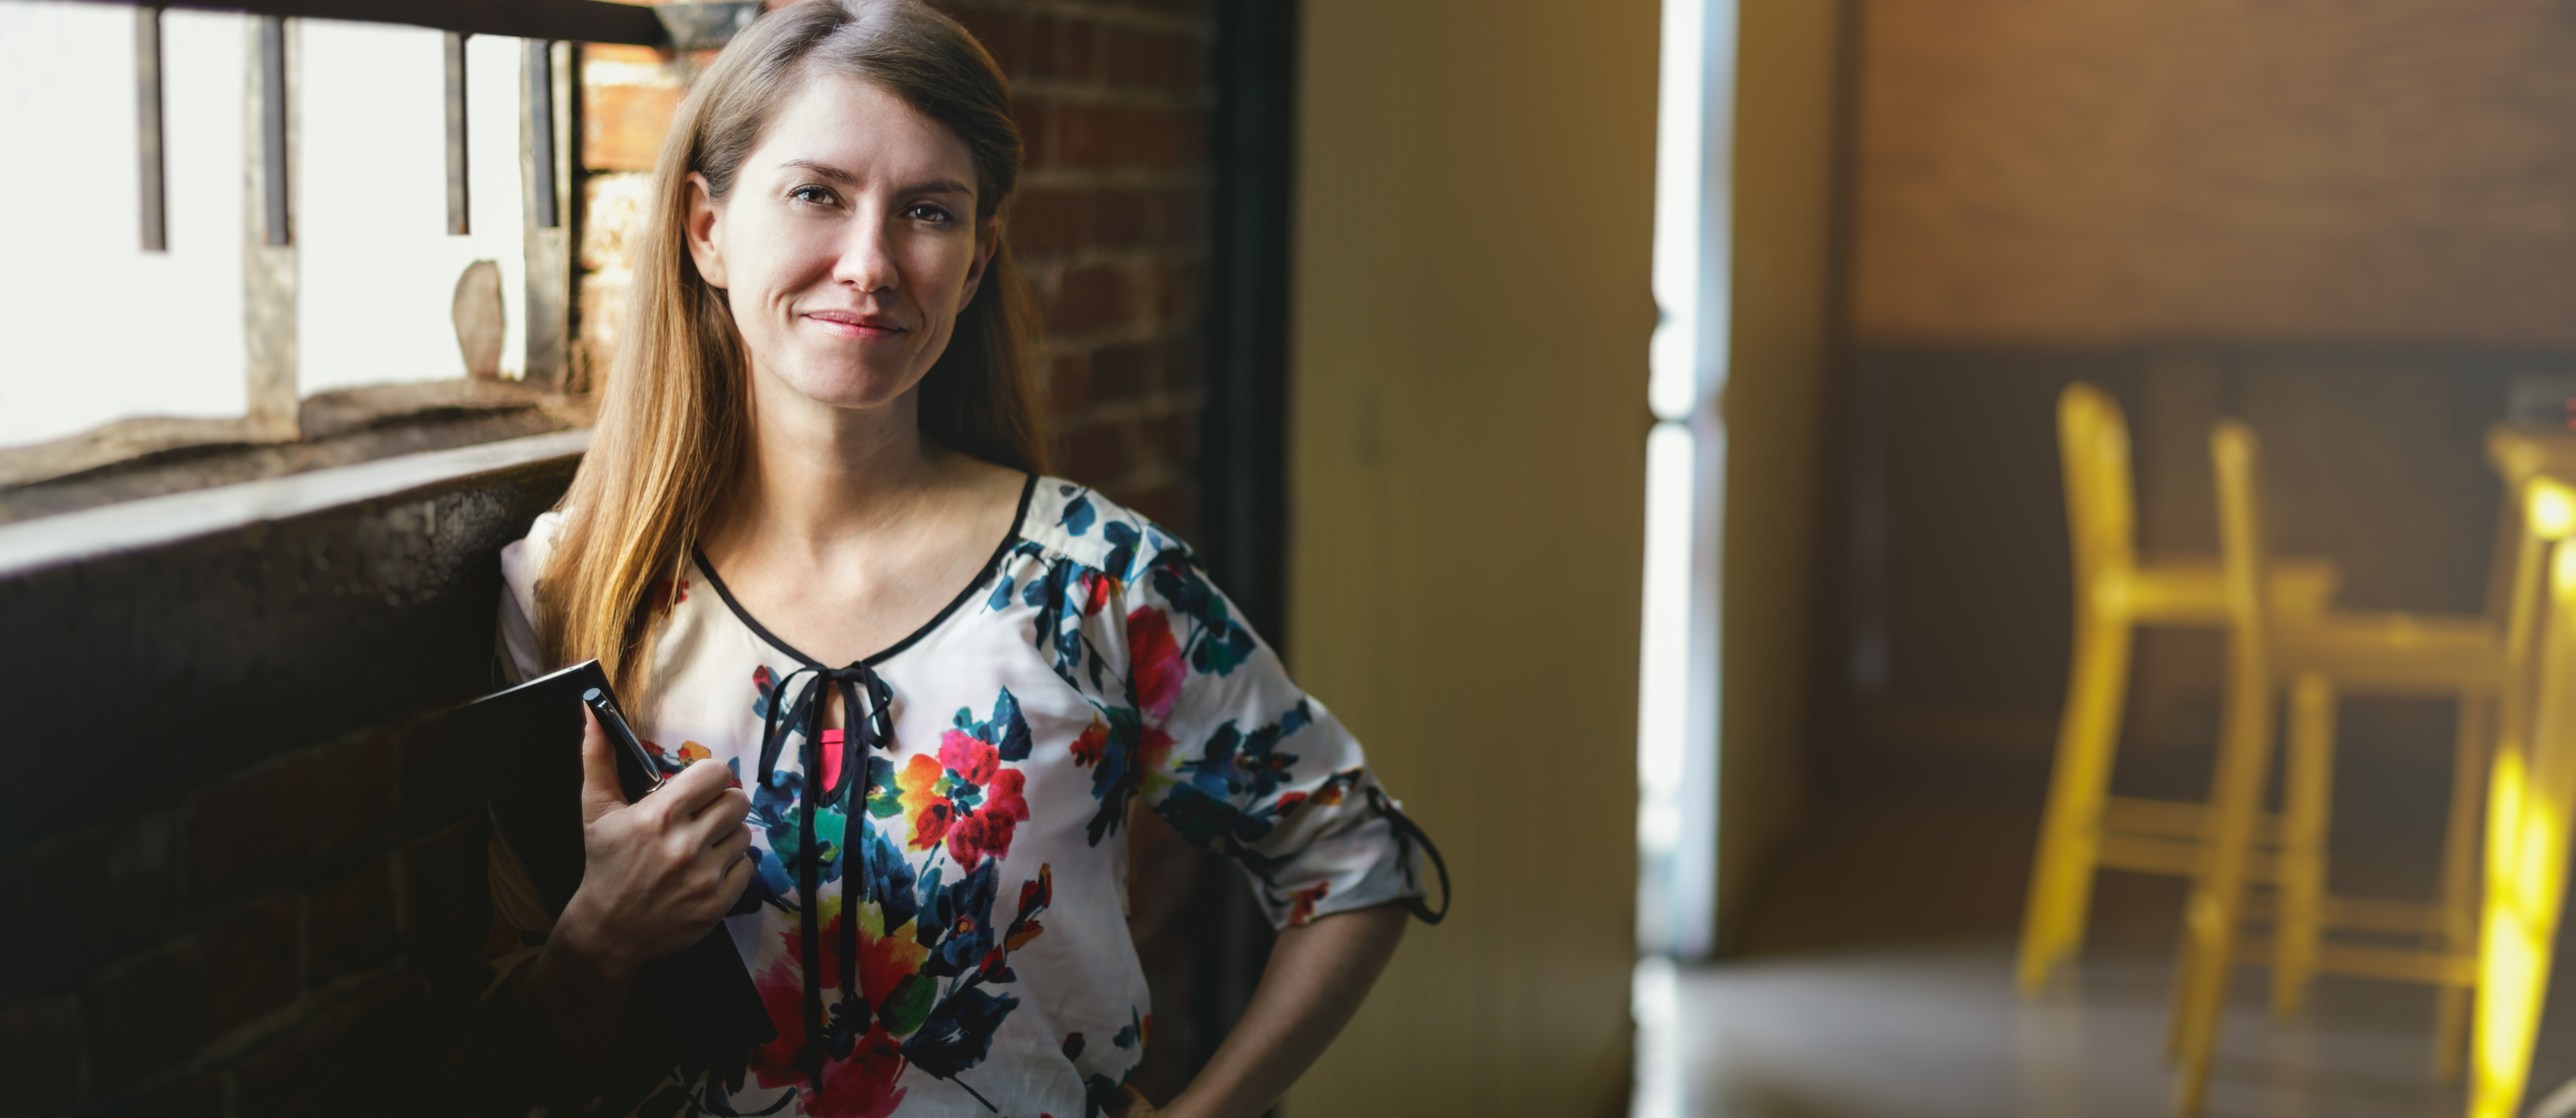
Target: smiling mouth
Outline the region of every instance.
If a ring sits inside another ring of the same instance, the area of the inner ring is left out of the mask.
[[[885,318],[838,311],[813,311],[802,316],[842,336],[861,339],[880,339],[894,337],[906,332],[904,328]]]

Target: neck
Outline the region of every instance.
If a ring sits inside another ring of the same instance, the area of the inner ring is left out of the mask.
[[[902,518],[937,481],[945,451],[919,434],[916,389],[880,408],[842,408],[816,402],[753,373],[751,446],[711,544],[776,548],[820,559]]]

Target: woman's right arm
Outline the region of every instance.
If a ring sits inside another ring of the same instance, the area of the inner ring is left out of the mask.
[[[734,904],[750,882],[748,798],[721,764],[692,765],[641,802],[629,805],[620,791],[611,746],[585,709],[583,814],[585,862],[582,881],[535,956],[511,972],[504,995],[579,1073],[603,1070],[619,1039],[635,972],[644,963],[696,943]]]

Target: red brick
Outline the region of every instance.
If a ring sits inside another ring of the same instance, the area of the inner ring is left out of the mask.
[[[1019,14],[982,8],[952,10],[948,12],[983,46],[1006,77],[1016,80],[1027,75],[1027,48],[1026,19]]]
[[[50,984],[68,984],[100,962],[124,955],[171,933],[176,889],[170,853],[174,828],[168,814],[149,814],[116,825],[96,827],[25,848],[0,861],[0,911],[52,913],[47,919],[0,921],[0,956],[13,962],[0,970],[0,999]]]
[[[1098,265],[1070,270],[1063,279],[1061,289],[1049,309],[1046,327],[1051,331],[1077,333],[1129,320],[1132,313],[1128,278],[1118,270]]]
[[[1135,158],[1146,166],[1175,167],[1200,161],[1204,138],[1201,134],[1205,125],[1197,112],[1139,109],[1131,111],[1135,143]]]
[[[1156,270],[1156,320],[1167,326],[1183,326],[1194,323],[1202,304],[1205,285],[1204,269],[1195,264],[1166,265]]]
[[[1025,71],[1029,78],[1043,80],[1060,78],[1064,71],[1063,49],[1064,45],[1063,21],[1052,15],[1039,15],[1028,19],[1030,42]]]
[[[299,996],[298,959],[299,952],[298,905],[294,895],[279,893],[262,898],[208,925],[198,933],[197,942],[204,969],[206,1027],[209,1036],[220,1036],[245,1023],[292,1003]]]
[[[6,1083],[11,1112],[34,1118],[46,1118],[71,1111],[79,1105],[82,1051],[77,1007],[71,994],[60,993],[23,1000],[0,1010],[0,1083]]]
[[[1057,357],[1050,365],[1048,373],[1048,397],[1051,410],[1057,416],[1069,415],[1082,409],[1089,402],[1088,385],[1088,357],[1082,353]]]
[[[1107,248],[1141,247],[1151,243],[1155,236],[1157,198],[1148,192],[1132,190],[1104,190],[1098,193],[1095,205],[1097,246]]]
[[[425,1012],[428,991],[419,975],[404,972],[321,1007],[286,1034],[246,1055],[236,1066],[239,1113],[278,1116],[349,1114],[352,1100],[380,1098],[391,1083],[430,1084],[434,1056],[421,1031],[433,1018]]]
[[[313,763],[312,778],[316,799],[313,855],[318,856],[342,849],[363,839],[384,834],[394,821],[396,791],[395,778],[400,739],[389,729],[372,729],[318,750]]]
[[[1106,57],[1109,42],[1114,38],[1109,29],[1090,19],[1067,19],[1063,25],[1065,58],[1064,77],[1077,82],[1097,81],[1108,68]]]
[[[1092,354],[1090,389],[1094,400],[1104,402],[1129,400],[1142,396],[1151,390],[1151,351],[1143,344],[1121,344],[1103,347]]]
[[[1056,124],[1059,129],[1057,157],[1066,165],[1084,167],[1103,167],[1115,164],[1120,158],[1122,151],[1123,112],[1113,108],[1089,105],[1063,105],[1055,112]]]
[[[1092,209],[1090,192],[1077,190],[1030,190],[1021,192],[1013,202],[1006,235],[1016,252],[1024,257],[1051,255],[1070,251],[1088,243]]]
[[[1012,113],[1023,143],[1023,168],[1036,168],[1050,165],[1058,158],[1054,122],[1055,113],[1052,105],[1023,97],[1014,99]]]
[[[315,802],[312,755],[299,752],[206,786],[197,793],[189,811],[186,833],[188,852],[188,894],[196,899],[216,894],[231,886],[297,865],[311,855]]]
[[[178,1064],[206,1040],[202,963],[194,942],[177,941],[93,975],[86,986],[81,1023],[85,1036],[92,1083],[123,1084],[142,1080]]]
[[[490,928],[490,913],[485,820],[471,819],[406,845],[401,852],[405,921],[403,929],[415,954],[432,963],[472,957]]]
[[[1112,494],[1113,499],[1169,530],[1177,531],[1174,518],[1185,506],[1181,487],[1174,485],[1164,485],[1147,489],[1126,491]]]
[[[309,896],[310,982],[317,987],[339,976],[384,965],[393,955],[396,937],[394,906],[387,861],[376,858],[338,880],[313,890]]]
[[[1130,472],[1131,440],[1123,423],[1085,425],[1065,432],[1060,438],[1061,452],[1057,457],[1065,477],[1097,488],[1115,484]]]
[[[414,721],[401,732],[401,774],[398,798],[400,832],[405,835],[418,835],[444,829],[463,819],[483,819],[486,810],[476,768],[455,763],[458,747],[446,739],[443,720],[434,716]]]
[[[1183,412],[1144,419],[1138,423],[1140,452],[1179,468],[1175,472],[1185,473],[1196,459],[1194,416]]]

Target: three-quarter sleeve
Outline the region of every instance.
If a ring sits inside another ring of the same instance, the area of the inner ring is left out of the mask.
[[[1148,804],[1191,841],[1229,855],[1244,866],[1273,925],[1301,925],[1314,917],[1425,895],[1411,831],[1368,768],[1359,742],[1327,709],[1293,684],[1275,653],[1251,632],[1187,550],[1174,542],[1134,568],[1118,594],[1131,694],[1139,717],[1141,791]]]

